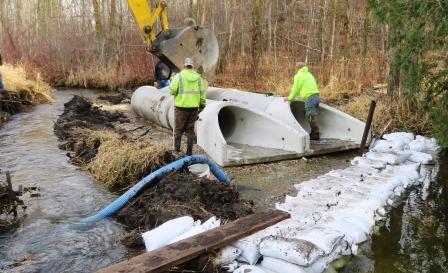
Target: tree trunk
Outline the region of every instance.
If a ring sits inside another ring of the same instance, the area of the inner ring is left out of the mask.
[[[261,23],[262,11],[262,0],[252,0],[252,29],[251,46],[252,68],[252,76],[257,79],[258,75],[258,71],[261,55],[262,47],[261,42],[262,44],[262,27]]]

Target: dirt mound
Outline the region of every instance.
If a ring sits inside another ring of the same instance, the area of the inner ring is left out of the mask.
[[[87,142],[88,136],[83,130],[106,130],[115,131],[115,127],[114,123],[125,123],[130,121],[123,113],[107,111],[101,109],[93,105],[90,101],[83,97],[74,94],[74,97],[68,102],[64,104],[64,111],[59,117],[54,126],[54,132],[58,139],[64,141],[59,147],[66,150],[75,151],[74,157],[79,161],[88,162],[95,157],[101,144],[99,140]]]
[[[167,221],[180,216],[190,215],[195,219],[205,220],[214,215],[224,221],[237,219],[253,213],[252,207],[252,203],[240,199],[239,194],[232,186],[204,178],[200,178],[194,175],[185,173],[173,173],[164,177],[156,184],[129,202],[116,216],[118,221],[126,225],[131,229],[136,229],[144,231],[154,228]],[[140,235],[134,239],[140,242],[129,242],[129,245],[144,247]]]
[[[120,93],[113,95],[111,95],[99,96],[97,99],[109,102],[110,103],[115,105],[118,104],[123,103],[130,99],[130,97],[126,94],[124,92],[120,92]]]
[[[109,129],[113,129],[114,127],[113,122],[129,122],[129,120],[122,112],[113,112],[105,111],[95,106],[85,98],[74,94],[74,97],[68,102],[64,104],[65,109],[54,125],[54,131],[57,137],[61,140],[65,140],[71,137],[73,133],[71,129],[78,128],[84,128],[100,130]]]

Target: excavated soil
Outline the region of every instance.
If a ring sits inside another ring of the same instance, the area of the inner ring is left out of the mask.
[[[115,112],[102,110],[98,107],[93,105],[92,102],[85,98],[74,94],[74,97],[68,102],[64,104],[64,111],[57,120],[54,125],[54,132],[60,141],[64,141],[58,146],[62,149],[73,151],[75,152],[74,157],[83,162],[87,162],[94,158],[97,153],[98,149],[101,144],[99,140],[94,142],[93,145],[88,145],[86,140],[88,136],[84,133],[82,129],[97,130],[107,130],[116,131],[116,123],[126,123],[130,121],[123,113],[116,111]]]
[[[130,98],[130,96],[127,91],[122,90],[117,94],[111,95],[107,95],[99,96],[97,99],[99,100],[106,101],[114,105],[129,102]]]
[[[214,215],[223,221],[234,220],[248,215],[253,213],[253,203],[241,200],[238,191],[228,184],[223,184],[217,181],[198,177],[192,174],[178,172],[169,174],[160,180],[157,184],[146,190],[141,194],[129,202],[116,216],[117,220],[134,230],[146,231],[154,228],[167,221],[177,217],[189,215],[196,219],[205,220]],[[127,238],[127,245],[139,248],[144,247],[140,234],[135,239]]]

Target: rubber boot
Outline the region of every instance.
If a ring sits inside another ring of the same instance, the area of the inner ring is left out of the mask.
[[[175,152],[180,152],[181,141],[181,137],[175,137],[174,140],[174,148]]]
[[[188,138],[187,143],[187,148],[186,155],[188,156],[192,155],[192,153],[194,142],[194,138]]]
[[[319,128],[316,121],[316,118],[311,116],[309,119],[309,121],[311,129],[310,136],[310,140],[319,140],[320,138]]]

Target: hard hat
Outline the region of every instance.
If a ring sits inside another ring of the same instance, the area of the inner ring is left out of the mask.
[[[194,67],[194,64],[192,59],[190,58],[185,58],[184,65],[185,67],[189,66]]]

